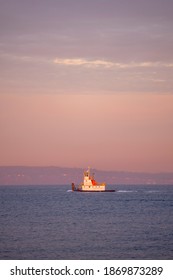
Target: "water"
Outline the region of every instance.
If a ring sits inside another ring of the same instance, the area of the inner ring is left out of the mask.
[[[0,259],[173,259],[173,186],[116,186],[117,192],[113,193],[79,193],[69,191],[69,186],[0,186]]]

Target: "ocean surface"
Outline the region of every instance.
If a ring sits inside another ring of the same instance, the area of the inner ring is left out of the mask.
[[[70,259],[99,259],[173,259],[173,186],[116,186],[117,193],[86,193],[70,192],[70,186],[0,186],[0,259],[41,259]]]

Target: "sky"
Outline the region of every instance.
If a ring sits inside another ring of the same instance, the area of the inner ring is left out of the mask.
[[[35,166],[91,167],[104,170],[108,170],[148,172],[173,172],[173,31],[173,0],[167,0],[48,0],[0,0],[0,129],[1,133],[0,142],[0,166],[18,165]]]

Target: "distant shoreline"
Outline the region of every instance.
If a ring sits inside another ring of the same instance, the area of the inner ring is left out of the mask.
[[[0,185],[62,185],[71,185],[72,181],[77,184],[81,182],[83,174],[84,169],[80,168],[71,168],[51,166],[46,167],[46,166],[41,167],[31,166],[0,166]],[[107,171],[92,169],[92,170],[97,176],[98,180],[106,182],[106,185],[110,184],[140,185],[173,185],[173,172],[164,172],[156,173],[138,172],[116,171]]]

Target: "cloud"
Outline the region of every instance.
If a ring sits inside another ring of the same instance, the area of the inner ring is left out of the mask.
[[[162,67],[171,68],[173,67],[173,63],[154,62],[147,61],[143,62],[131,62],[127,63],[115,62],[104,60],[92,60],[81,58],[64,58],[66,59],[59,58],[55,58],[53,61],[54,65],[55,64],[66,66],[80,66],[98,68],[96,67],[109,68],[116,68],[120,69],[133,68],[145,68]]]
[[[21,55],[12,53],[0,52],[0,57],[7,60],[16,61],[26,63],[42,63],[55,64],[63,66],[72,66],[90,68],[96,68],[117,69],[125,69],[146,68],[173,68],[173,62],[165,63],[167,62],[155,61],[147,61],[137,62],[133,61],[125,63],[123,62],[118,62],[102,59],[95,59],[95,60],[83,58],[58,58],[58,57],[52,60],[52,59],[41,56],[35,56]]]
[[[66,59],[56,58],[53,62],[56,64],[64,65],[69,66],[80,66],[93,67],[97,67],[101,66],[107,68],[111,67],[115,64],[109,61],[101,60],[89,60],[80,58],[70,59]]]

